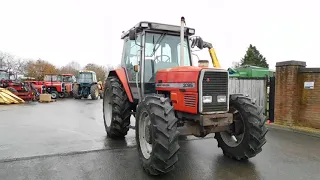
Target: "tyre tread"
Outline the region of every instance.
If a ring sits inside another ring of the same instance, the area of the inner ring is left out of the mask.
[[[141,161],[144,168],[148,174],[153,175],[160,175],[168,172],[174,169],[175,164],[178,162],[178,157],[177,152],[179,151],[180,147],[178,143],[178,137],[179,133],[177,129],[177,119],[175,115],[169,99],[156,94],[150,94],[152,95],[147,95],[139,105],[137,109],[137,117],[139,117],[139,111],[143,108],[148,108],[152,115],[151,118],[152,123],[156,131],[154,132],[155,138],[153,142],[154,144],[153,155],[150,160],[148,164],[143,161],[141,156]]]
[[[268,130],[265,126],[266,118],[263,114],[263,109],[254,104],[249,97],[237,94],[238,95],[231,95],[230,100],[230,104],[237,104],[242,107],[244,117],[249,129],[249,137],[245,144],[238,146],[236,151],[226,145],[220,135],[220,133],[216,133],[214,137],[218,142],[218,147],[222,149],[224,155],[230,158],[240,160],[246,160],[255,156],[262,151],[262,146],[267,142],[265,137]]]

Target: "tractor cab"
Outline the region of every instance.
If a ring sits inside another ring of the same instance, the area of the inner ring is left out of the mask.
[[[5,70],[0,69],[0,81],[8,80],[9,78],[9,73]]]
[[[97,83],[97,79],[96,74],[94,71],[82,70],[84,71],[80,71],[79,73],[77,82],[82,84],[86,84]]]
[[[178,67],[181,66],[192,66],[191,53],[188,38],[189,36],[194,35],[195,30],[191,28],[185,28],[183,41],[180,35],[180,26],[168,25],[149,22],[140,22],[130,30],[122,35],[122,39],[124,40],[124,51],[122,63],[122,67],[126,68],[129,83],[131,88],[135,89],[133,96],[136,99],[140,98],[137,88],[137,82],[143,84],[140,94],[143,96],[143,94],[155,93],[155,89],[156,73],[160,70]],[[179,55],[181,50],[183,51],[183,56]],[[181,43],[183,44],[181,48]]]
[[[62,81],[68,83],[75,83],[76,81],[76,79],[74,75],[72,74],[61,74],[62,78]]]
[[[62,76],[55,74],[46,74],[44,77],[44,81],[47,82],[62,82]]]

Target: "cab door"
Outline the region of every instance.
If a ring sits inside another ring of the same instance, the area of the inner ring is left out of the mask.
[[[123,62],[124,62],[123,66],[125,67],[129,86],[131,90],[133,98],[136,100],[142,98],[140,97],[141,91],[141,79],[140,72],[135,72],[134,70],[134,66],[137,65],[141,66],[140,62],[141,62],[142,47],[140,45],[142,35],[138,35],[137,39],[135,40],[130,40],[127,38],[125,39],[124,48]]]

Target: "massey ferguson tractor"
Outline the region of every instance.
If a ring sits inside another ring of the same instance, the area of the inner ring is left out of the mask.
[[[66,93],[66,87],[64,82],[62,82],[62,77],[61,75],[53,74],[46,74],[44,78],[44,80],[45,92],[51,94],[51,98],[54,99],[60,98],[64,98]]]
[[[245,160],[253,157],[262,151],[262,147],[266,142],[265,136],[268,130],[265,126],[266,119],[263,113],[263,108],[253,103],[249,97],[239,94],[229,94],[229,88],[228,84],[229,78],[228,71],[220,68],[210,68],[205,65],[193,66],[191,58],[191,45],[195,45],[200,49],[208,47],[212,60],[216,60],[210,45],[198,37],[194,38],[195,30],[184,26],[184,18],[181,17],[181,26],[168,25],[150,22],[141,22],[122,35],[124,46],[121,67],[110,72],[107,77],[104,90],[103,107],[103,114],[105,127],[108,137],[113,139],[122,138],[128,134],[131,114],[135,116],[135,124],[137,147],[142,165],[147,174],[158,175],[166,173],[172,170],[178,161],[178,152],[180,148],[178,140],[178,135],[193,135],[197,137],[204,137],[211,133],[215,133],[215,138],[224,155],[237,160]]]

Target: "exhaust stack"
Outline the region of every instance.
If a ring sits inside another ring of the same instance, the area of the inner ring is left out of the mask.
[[[180,47],[180,66],[184,66],[184,31],[185,19],[182,15],[181,20],[181,27],[180,36],[181,40]]]

